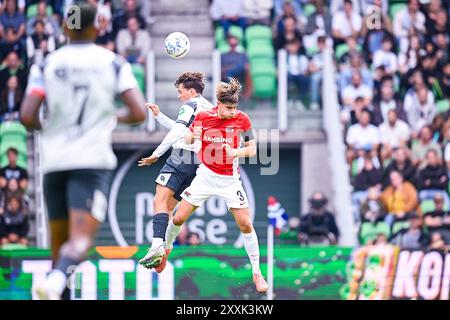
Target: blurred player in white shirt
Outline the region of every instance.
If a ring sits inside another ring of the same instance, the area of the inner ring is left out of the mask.
[[[21,120],[28,128],[41,130],[42,163],[44,176],[44,194],[49,216],[53,269],[44,282],[33,286],[33,297],[40,299],[60,299],[67,286],[68,278],[78,264],[84,260],[89,249],[92,245],[98,228],[104,220],[107,208],[107,198],[112,170],[116,167],[117,161],[111,146],[111,135],[118,122],[131,124],[143,122],[146,118],[145,101],[138,87],[130,66],[123,58],[94,44],[97,33],[95,25],[96,7],[86,3],[82,3],[68,8],[68,17],[64,24],[65,30],[71,42],[48,56],[43,65],[33,65],[31,69],[27,93],[21,108]],[[128,110],[120,115],[116,114],[114,99],[119,93]],[[39,109],[44,100],[48,108],[47,116],[42,125],[39,119]],[[69,23],[71,16],[80,14],[79,26],[74,26]]]

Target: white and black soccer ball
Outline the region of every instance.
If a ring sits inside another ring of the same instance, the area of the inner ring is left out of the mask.
[[[190,46],[190,41],[189,39],[184,33],[180,32],[173,32],[166,37],[165,42],[165,49],[167,54],[171,57],[177,59],[184,57],[189,52]]]

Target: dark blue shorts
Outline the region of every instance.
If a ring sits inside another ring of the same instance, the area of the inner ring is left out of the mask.
[[[183,149],[173,149],[171,154],[164,165],[155,181],[157,184],[170,188],[174,193],[174,198],[181,202],[181,193],[188,187],[189,187],[196,174],[197,169],[199,164],[197,156],[194,152]]]
[[[86,211],[93,215],[99,222],[103,222],[107,209],[107,199],[113,171],[100,169],[78,169],[73,170],[54,172],[48,173],[44,175],[44,195],[48,211],[48,216],[50,220],[69,219],[69,210],[72,209]]]

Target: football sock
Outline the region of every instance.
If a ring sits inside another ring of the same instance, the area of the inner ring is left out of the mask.
[[[168,225],[169,215],[166,213],[157,213],[153,219],[153,239],[151,248],[154,249],[162,245],[165,238],[166,230]]]
[[[61,296],[63,292],[67,287],[67,283],[68,277],[74,273],[76,267],[80,262],[80,261],[66,255],[62,255],[57,261],[54,269],[50,273],[47,277],[47,285],[53,289],[60,294]]]
[[[248,233],[242,233],[243,238],[244,242],[244,246],[251,263],[252,267],[253,274],[259,274],[261,273],[259,265],[260,254],[259,251],[258,239],[255,231],[253,228],[252,232]]]
[[[169,220],[168,226],[166,232],[166,237],[165,235],[166,241],[166,249],[172,249],[173,247],[173,243],[180,232],[182,228],[183,225],[177,226],[173,224],[173,218]]]

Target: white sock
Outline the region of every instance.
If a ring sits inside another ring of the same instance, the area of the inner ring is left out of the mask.
[[[58,295],[62,295],[62,294],[65,289],[67,285],[67,277],[65,273],[60,270],[53,269],[49,274],[46,279],[46,286],[54,290],[60,294]]]
[[[161,238],[153,238],[152,245],[151,244],[151,249],[155,249],[160,246],[163,245],[163,239]]]
[[[248,233],[242,233],[243,238],[244,242],[244,246],[251,263],[252,267],[252,270],[253,274],[259,274],[261,273],[259,265],[260,254],[259,251],[258,239],[255,231],[253,228],[252,232]]]
[[[180,232],[182,228],[183,225],[177,226],[173,224],[173,219],[172,217],[169,221],[168,226],[166,230],[166,236],[165,234],[166,242],[166,249],[172,249],[173,247],[173,243]]]

